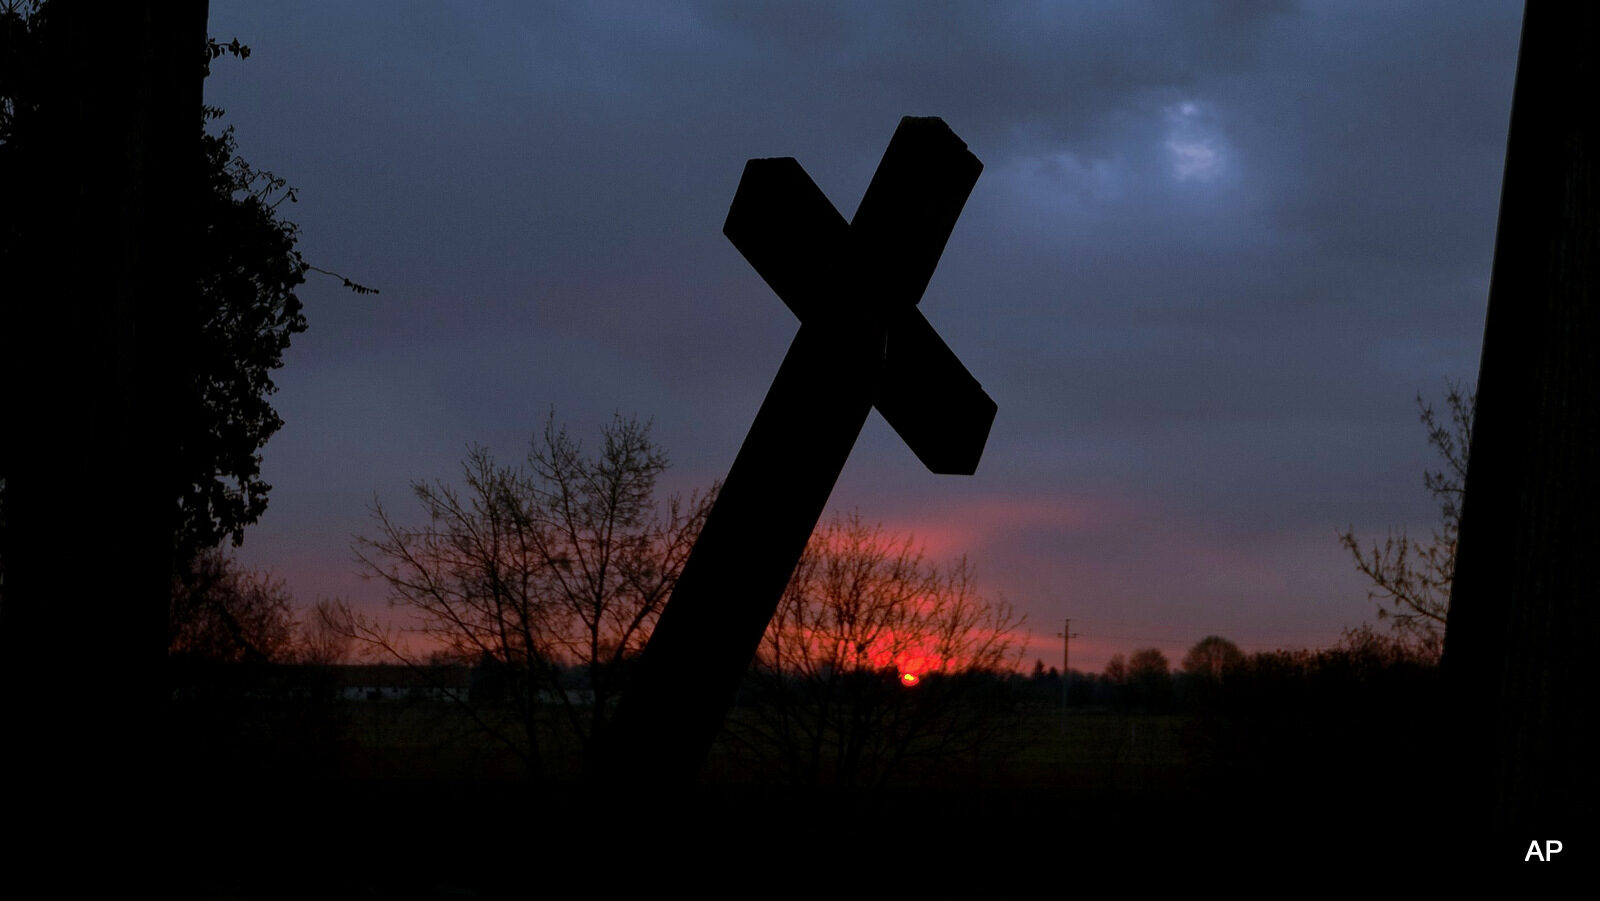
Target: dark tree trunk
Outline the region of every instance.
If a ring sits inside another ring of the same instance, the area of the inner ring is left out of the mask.
[[[4,660],[6,821],[49,847],[90,831],[123,852],[151,840],[148,812],[162,792],[167,626],[175,519],[173,395],[184,339],[175,330],[198,295],[191,260],[200,182],[200,113],[207,4],[202,0],[90,4],[57,1],[45,7],[47,34],[38,111],[17,129],[23,227],[19,258],[3,280],[5,543],[4,601],[0,608],[0,659]],[[82,862],[98,872],[113,864]]]
[[[1533,829],[1539,839],[1560,839],[1559,827],[1587,828],[1594,811],[1597,764],[1595,730],[1597,614],[1596,575],[1600,570],[1600,366],[1600,333],[1595,294],[1599,240],[1596,168],[1600,97],[1596,39],[1600,10],[1591,4],[1530,2],[1525,10],[1461,528],[1444,660],[1456,704],[1455,758],[1463,765],[1453,788],[1480,824],[1502,830]]]

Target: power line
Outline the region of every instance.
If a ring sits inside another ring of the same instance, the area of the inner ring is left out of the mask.
[[[1141,623],[1100,619],[1075,618],[1073,619],[1081,623],[1088,623],[1092,625],[1106,625],[1112,627],[1130,627],[1134,629],[1141,629],[1148,623]],[[1289,640],[1298,640],[1306,633],[1264,632],[1252,628],[1248,633],[1258,638],[1281,638]],[[1211,630],[1207,635],[1223,635],[1225,630]]]
[[[1100,633],[1085,632],[1074,634],[1074,637],[1081,637],[1087,639],[1102,639],[1160,644],[1191,645],[1197,643],[1200,639],[1186,638],[1167,638],[1144,636],[1110,635]],[[1310,647],[1303,639],[1292,642],[1233,642],[1242,647],[1262,648],[1267,647]],[[1330,639],[1327,643],[1335,643],[1339,639]]]

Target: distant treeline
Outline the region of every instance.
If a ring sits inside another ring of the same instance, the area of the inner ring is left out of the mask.
[[[1171,669],[1157,650],[1136,651],[1128,663],[1118,654],[1101,674],[1071,669],[1064,679],[1057,669],[1037,661],[1025,684],[1034,699],[1081,711],[1220,714],[1337,703],[1371,704],[1375,697],[1424,696],[1438,689],[1438,661],[1431,653],[1365,628],[1353,631],[1334,648],[1282,650],[1245,654],[1228,644],[1233,653],[1208,660],[1186,660],[1185,667]]]

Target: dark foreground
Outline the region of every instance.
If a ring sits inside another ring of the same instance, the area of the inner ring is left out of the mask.
[[[1493,828],[1471,785],[1452,796],[1438,753],[1388,734],[1338,738],[1319,732],[1272,744],[1218,741],[1238,730],[1185,715],[1097,714],[1037,716],[1010,747],[873,788],[791,787],[754,777],[731,755],[715,757],[701,786],[674,792],[616,792],[593,787],[574,772],[532,781],[486,747],[446,749],[408,741],[401,707],[365,708],[390,720],[357,723],[338,772],[315,773],[291,761],[257,757],[242,770],[198,761],[177,779],[170,822],[138,869],[167,895],[225,898],[403,898],[520,897],[653,884],[768,894],[806,885],[856,895],[921,886],[948,895],[971,879],[980,897],[1013,897],[1098,874],[1136,880],[1162,872],[1186,880],[1202,874],[1291,878],[1295,887],[1338,874],[1399,873],[1419,878],[1505,874],[1533,882],[1590,870],[1596,857],[1594,822],[1536,824],[1512,830]],[[1528,855],[1532,841],[1562,843],[1549,864]]]
[[[578,786],[555,788],[482,783],[409,781],[315,786],[317,799],[280,797],[294,812],[281,820],[223,825],[179,843],[185,850],[165,864],[171,890],[201,897],[505,897],[544,894],[575,880],[595,890],[656,880],[690,889],[737,885],[740,873],[760,870],[759,893],[792,886],[907,885],[971,878],[989,886],[988,898],[1021,894],[1025,885],[1104,874],[1225,872],[1240,875],[1288,870],[1304,878],[1397,871],[1414,877],[1511,873],[1534,880],[1549,870],[1588,870],[1594,859],[1591,836],[1564,831],[1563,851],[1551,865],[1525,860],[1529,837],[1497,834],[1429,812],[1363,808],[1285,788],[1283,795],[1226,800],[1182,793],[1140,797],[1019,788],[918,788],[862,792],[713,787],[662,797],[600,798]]]

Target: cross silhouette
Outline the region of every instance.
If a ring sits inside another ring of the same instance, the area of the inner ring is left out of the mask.
[[[870,409],[875,406],[924,464],[935,473],[973,474],[998,408],[916,308],[982,165],[941,119],[903,118],[851,222],[846,222],[794,158],[748,160],[723,232],[802,323],[726,479],[638,665],[611,727],[602,762],[614,778],[637,783],[678,783],[692,779],[703,762]]]

